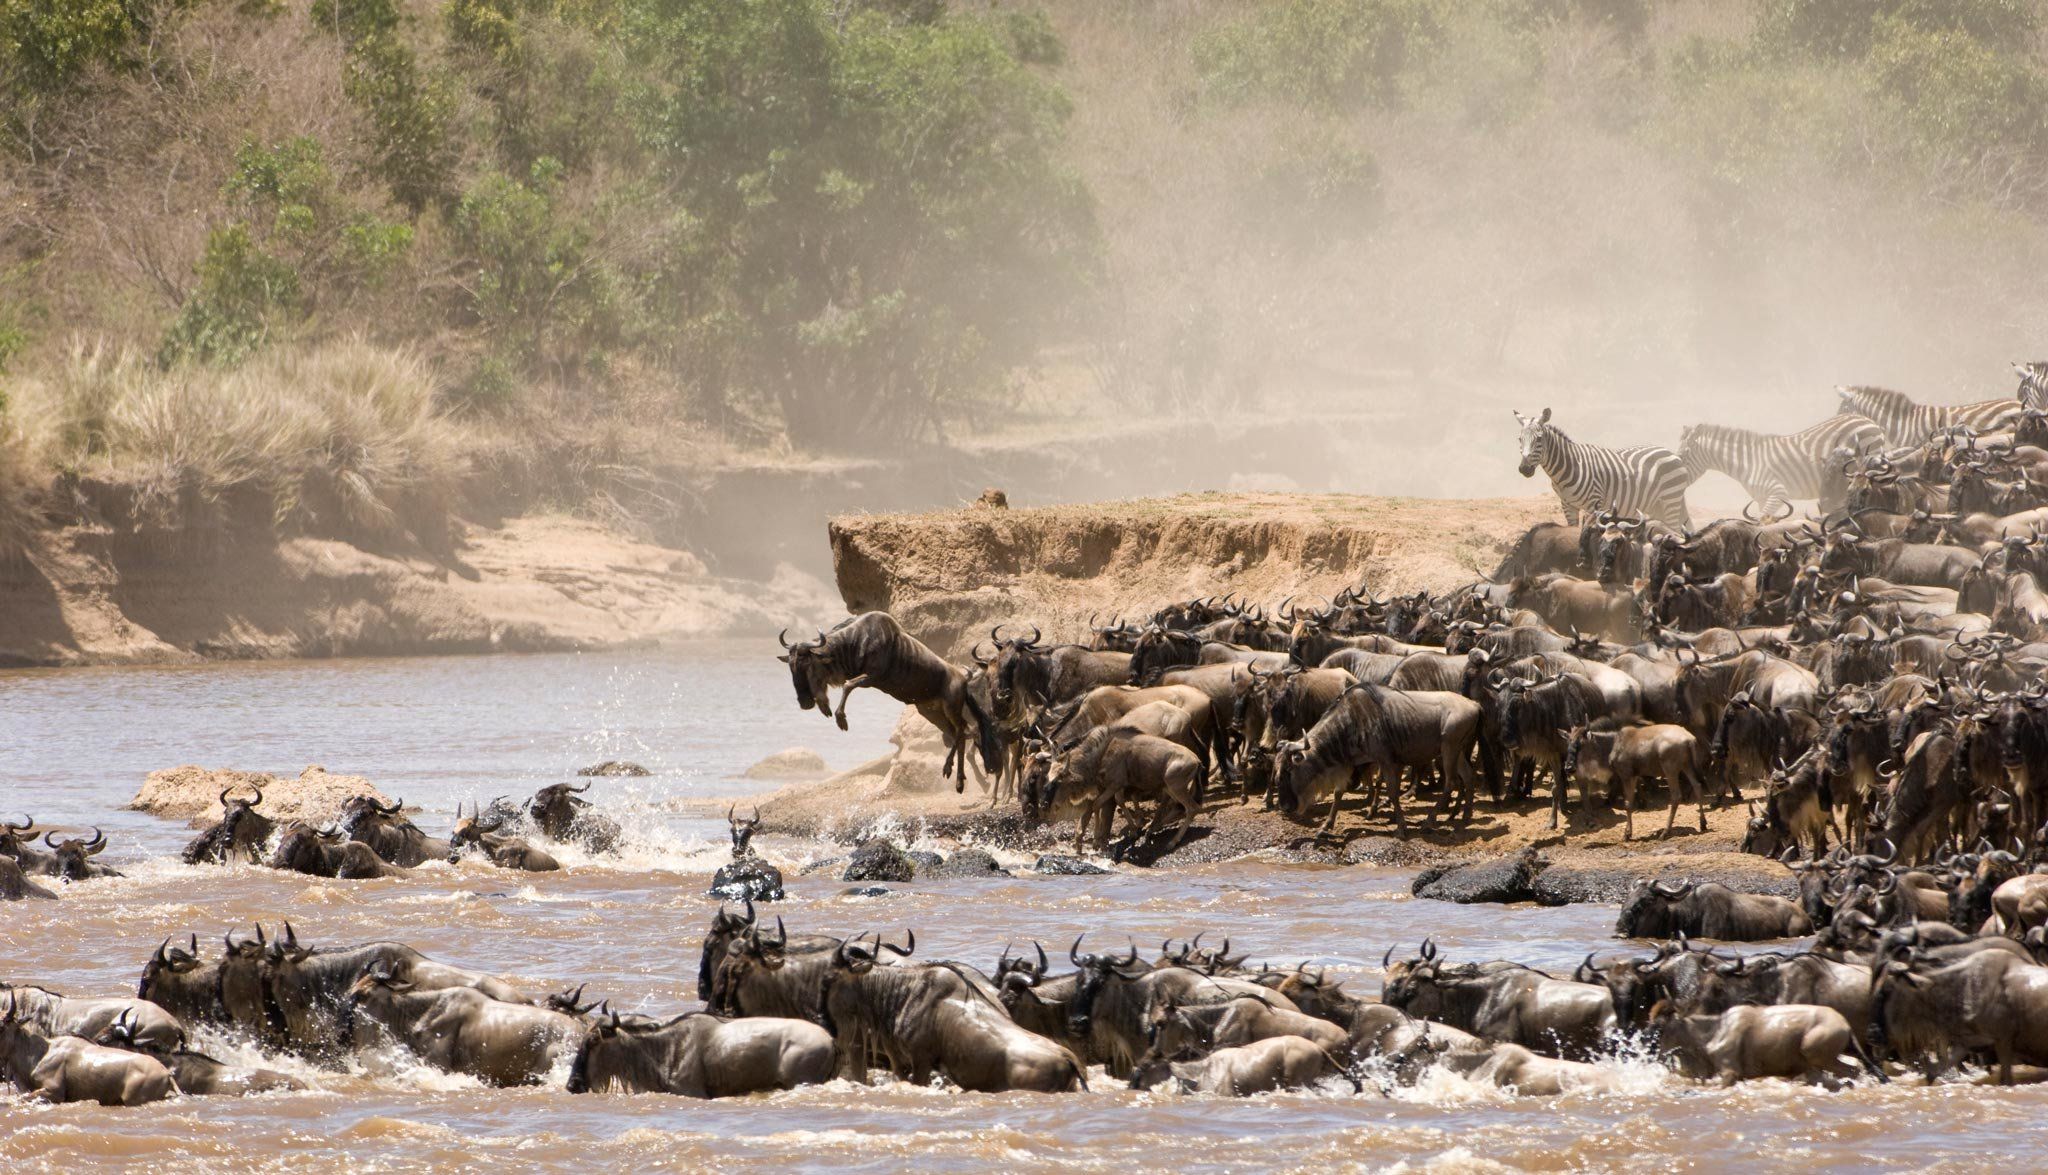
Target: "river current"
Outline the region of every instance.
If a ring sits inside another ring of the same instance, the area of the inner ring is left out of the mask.
[[[451,963],[497,972],[535,993],[583,983],[624,1011],[675,1012],[693,1006],[698,941],[716,903],[703,890],[727,853],[723,826],[688,801],[764,790],[740,772],[771,751],[807,745],[840,769],[884,753],[897,708],[874,694],[856,694],[851,732],[796,708],[772,643],[735,640],[640,654],[387,660],[0,673],[0,813],[28,812],[46,826],[106,829],[109,862],[129,876],[68,886],[60,900],[0,906],[0,980],[41,983],[71,994],[132,994],[142,964],[163,936],[195,933],[216,948],[224,931],[290,920],[303,941],[324,945],[394,938]],[[1724,1089],[1682,1081],[1640,1058],[1616,1057],[1623,1091],[1531,1099],[1441,1076],[1391,1096],[1311,1091],[1233,1101],[1126,1091],[1096,1071],[1090,1093],[1055,1097],[847,1083],[715,1103],[652,1095],[567,1095],[560,1084],[504,1091],[425,1068],[402,1054],[370,1055],[335,1073],[210,1037],[209,1051],[298,1073],[314,1090],[241,1099],[188,1097],[137,1109],[42,1105],[0,1091],[0,1170],[559,1170],[1104,1171],[1387,1170],[2036,1170],[2048,1152],[2048,1087],[1864,1085],[1833,1093],[1771,1080]],[[790,900],[776,908],[795,932],[917,931],[919,955],[991,965],[1004,946],[1041,938],[1055,957],[1081,931],[1103,948],[1209,931],[1266,961],[1323,963],[1363,992],[1377,991],[1380,953],[1433,937],[1450,959],[1510,958],[1566,972],[1588,951],[1613,949],[1613,907],[1461,907],[1409,898],[1409,873],[1244,859],[1183,870],[911,883],[882,898],[846,897],[834,870],[800,877],[801,866],[843,848],[772,837],[757,844],[789,877]],[[635,760],[652,776],[598,781],[590,797],[630,829],[625,853],[595,860],[564,850],[564,873],[524,876],[477,864],[426,866],[407,879],[329,882],[252,867],[184,867],[176,854],[193,833],[181,823],[123,810],[149,770],[188,763],[295,774],[308,763],[364,776],[413,805],[428,832],[445,834],[457,803],[528,793],[601,759]]]

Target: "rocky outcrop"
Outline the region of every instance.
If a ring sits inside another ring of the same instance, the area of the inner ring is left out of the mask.
[[[935,513],[849,516],[832,520],[830,531],[837,587],[849,611],[888,610],[914,634],[946,655],[961,659],[994,623],[1036,623],[1055,638],[1084,638],[1089,614],[1140,616],[1174,600],[1231,592],[1271,604],[1292,593],[1326,597],[1342,587],[1366,582],[1376,592],[1450,589],[1492,569],[1530,524],[1555,517],[1554,499],[1432,500],[1242,492],[1003,511],[972,507]]]
[[[263,800],[257,811],[275,820],[301,820],[318,825],[333,820],[349,799],[363,794],[387,805],[392,801],[362,776],[329,773],[320,765],[307,766],[298,777],[281,777],[268,773],[186,766],[151,772],[128,807],[170,819],[183,819],[198,827],[218,822],[222,815],[221,792],[231,790],[246,798],[252,788],[262,791]]]

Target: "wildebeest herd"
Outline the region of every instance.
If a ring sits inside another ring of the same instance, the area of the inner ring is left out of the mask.
[[[2023,365],[2020,398],[1954,408],[1918,405],[1880,389],[1842,389],[1842,412],[1801,433],[1772,436],[1704,425],[1687,429],[1681,450],[1602,450],[1570,442],[1543,416],[1523,421],[1523,472],[1546,468],[1574,524],[1533,526],[1492,573],[1452,592],[1379,596],[1360,586],[1313,604],[1291,597],[1270,609],[1226,595],[1174,603],[1137,622],[1095,622],[1081,643],[1049,643],[1038,627],[997,625],[964,666],[949,663],[883,613],[862,614],[785,651],[800,706],[834,714],[829,692],[872,687],[919,708],[948,740],[947,771],[963,789],[970,761],[991,775],[994,803],[1016,798],[1026,820],[1069,819],[1107,848],[1116,811],[1149,814],[1122,844],[1162,832],[1176,845],[1225,787],[1335,832],[1345,794],[1362,790],[1365,815],[1408,833],[1407,800],[1432,800],[1427,823],[1472,820],[1481,788],[1495,802],[1525,801],[1548,780],[1554,829],[1575,781],[1580,809],[1619,802],[1630,840],[1639,787],[1665,788],[1667,836],[1688,799],[1704,832],[1709,803],[1743,803],[1752,817],[1744,847],[1771,856],[1886,845],[1905,866],[1993,850],[2032,860],[2048,815],[2048,603],[2048,539],[2048,411],[2035,405],[2048,365]],[[1765,507],[1695,529],[1683,518],[1683,485],[1711,468],[1735,475]],[[1793,495],[1817,495],[1824,511],[1810,518],[1788,516]],[[1676,516],[1667,482],[1679,478]]]
[[[1583,961],[1568,978],[1506,960],[1449,962],[1429,940],[1403,960],[1387,949],[1379,998],[1354,993],[1316,967],[1255,965],[1226,940],[1091,952],[1075,939],[1061,972],[1041,944],[1003,951],[991,967],[918,957],[916,936],[797,934],[721,904],[701,943],[697,1010],[661,1018],[617,1011],[581,987],[542,997],[392,942],[312,947],[291,926],[160,944],[145,962],[135,999],[74,999],[31,985],[0,985],[0,1070],[44,1098],[129,1105],[181,1093],[248,1093],[300,1087],[297,1076],[225,1063],[190,1048],[201,1027],[318,1068],[391,1046],[484,1083],[721,1098],[886,1073],[976,1091],[1081,1092],[1095,1070],[1133,1087],[1238,1095],[1294,1088],[1381,1094],[1439,1071],[1533,1095],[1618,1086],[1614,1055],[1651,1056],[1694,1079],[1792,1078],[1830,1085],[1910,1068],[1932,1080],[1961,1066],[2048,1065],[2048,788],[2047,577],[2048,413],[2033,404],[2044,370],[2027,366],[2019,400],[1939,410],[1872,389],[1844,389],[1843,414],[1781,438],[1700,425],[1669,450],[1603,451],[1568,440],[1543,415],[1523,422],[1523,472],[1548,471],[1569,521],[1533,527],[1490,575],[1457,590],[1254,605],[1227,595],[1174,603],[1137,622],[1091,620],[1085,643],[1050,644],[1039,627],[999,625],[955,665],[877,612],[783,647],[799,704],[844,721],[848,693],[870,687],[917,708],[947,739],[946,773],[963,789],[971,765],[1029,822],[1066,820],[1107,850],[1119,810],[1129,819],[1122,849],[1178,846],[1214,802],[1263,802],[1334,836],[1347,793],[1363,793],[1362,819],[1408,833],[1407,803],[1428,803],[1427,825],[1471,822],[1479,803],[1521,804],[1548,788],[1551,827],[1618,803],[1629,840],[1640,788],[1662,786],[1670,837],[1682,802],[1744,806],[1744,847],[1790,866],[1797,896],[1740,893],[1716,883],[1638,881],[1619,913],[1616,934],[1662,945]],[[519,805],[499,801],[462,815],[448,838],[429,837],[392,804],[355,799],[331,827],[271,822],[256,796],[221,795],[223,816],[186,849],[187,862],[253,862],[328,877],[380,877],[469,852],[510,870],[554,869],[549,843],[612,852],[622,830],[560,784]],[[104,836],[58,838],[27,821],[0,824],[0,894],[48,896],[38,880],[103,877]],[[1692,529],[1682,490],[1708,468],[1747,486],[1761,509]],[[750,846],[759,818],[728,811],[734,860],[720,880],[748,898],[780,896],[781,878]],[[1806,947],[1740,955],[1695,942],[1811,937]],[[1820,513],[1794,520],[1789,502],[1811,497]]]
[[[1429,940],[1405,960],[1386,949],[1380,997],[1356,995],[1320,967],[1256,965],[1230,942],[1168,941],[1149,959],[1133,945],[1101,954],[1073,941],[1058,972],[1042,944],[1002,952],[989,971],[960,960],[919,960],[916,936],[790,934],[780,917],[771,929],[751,905],[718,908],[702,940],[696,984],[705,1008],[665,1018],[617,1012],[582,985],[538,999],[495,976],[435,961],[398,942],[313,947],[285,922],[276,934],[227,932],[216,949],[164,939],[143,963],[135,998],[73,998],[33,985],[0,985],[0,1065],[19,1087],[52,1100],[131,1105],[182,1094],[252,1093],[306,1087],[289,1073],[222,1062],[190,1047],[194,1030],[236,1038],[317,1069],[397,1046],[428,1065],[499,1086],[559,1082],[571,1093],[662,1093],[713,1099],[869,1076],[874,1068],[919,1085],[941,1079],[965,1091],[1065,1093],[1088,1090],[1092,1070],[1132,1088],[1239,1095],[1316,1086],[1333,1093],[1387,1093],[1436,1069],[1531,1096],[1621,1086],[1614,1057],[1654,1057],[1683,1076],[1727,1082],[1776,1076],[1828,1085],[1909,1065],[1932,1081],[1964,1061],[1983,1060],[2010,1082],[2015,1064],[2048,1065],[2048,968],[2036,963],[2041,936],[1973,935],[1913,916],[1888,927],[1863,911],[1843,909],[1809,950],[1737,955],[1677,937],[1646,952],[1586,958],[1568,979],[1510,961],[1449,962]],[[1883,861],[1861,857],[1844,863],[1845,877],[1886,873]]]

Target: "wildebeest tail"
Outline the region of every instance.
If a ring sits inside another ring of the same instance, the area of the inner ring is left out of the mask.
[[[1851,1040],[1851,1047],[1860,1063],[1881,1083],[1889,1083],[1888,1076],[1872,1055],[1862,1037],[1852,1033]]]

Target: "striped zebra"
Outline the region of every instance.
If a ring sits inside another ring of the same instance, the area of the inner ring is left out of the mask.
[[[1652,519],[1680,529],[1691,524],[1684,493],[1691,481],[1684,461],[1664,447],[1610,448],[1575,442],[1550,422],[1552,410],[1545,408],[1537,419],[1514,413],[1521,427],[1519,472],[1531,478],[1539,466],[1546,472],[1560,500],[1568,525],[1578,525],[1581,514],[1601,508]]]
[[[1681,429],[1679,453],[1693,480],[1710,471],[1724,473],[1741,483],[1767,519],[1789,511],[1791,499],[1816,499],[1824,513],[1845,506],[1849,487],[1843,459],[1849,455],[1882,451],[1887,436],[1875,422],[1862,416],[1842,414],[1830,417],[1804,430],[1787,434],[1770,434],[1714,424],[1694,424]]]
[[[2048,362],[2013,363],[2011,368],[2021,378],[2016,396],[2019,402],[2027,409],[2048,409]]]
[[[1914,447],[1924,444],[1941,431],[1960,425],[1982,433],[2007,427],[2023,407],[2018,399],[1987,400],[1960,405],[1929,405],[1917,403],[1902,393],[1876,387],[1837,387],[1841,402],[1837,415],[1858,415],[1873,421],[1883,430],[1888,445]]]

